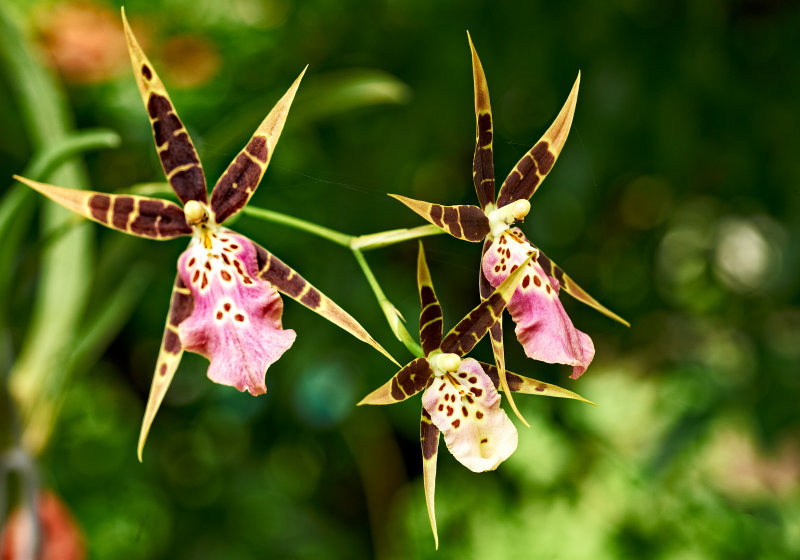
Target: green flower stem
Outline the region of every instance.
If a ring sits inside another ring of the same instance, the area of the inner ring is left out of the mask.
[[[401,316],[396,308],[386,297],[360,250],[354,248],[352,251],[377,299],[392,330],[399,341],[403,343],[412,354],[418,357],[425,357],[421,347],[411,336],[403,324]]]
[[[351,249],[367,250],[381,248],[393,244],[409,240],[417,239],[422,237],[441,234],[443,230],[431,224],[410,228],[406,228],[386,231],[374,234],[361,235],[353,238],[350,245]]]
[[[241,211],[247,215],[275,223],[286,225],[293,228],[308,232],[328,240],[339,245],[349,248],[354,237],[307,221],[274,211],[256,207],[246,207]]]

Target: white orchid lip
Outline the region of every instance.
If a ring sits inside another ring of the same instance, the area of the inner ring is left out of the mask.
[[[451,353],[438,353],[431,356],[428,360],[432,369],[437,376],[441,376],[447,373],[453,373],[457,371],[461,364],[461,359],[457,354]]]
[[[489,221],[492,237],[498,237],[505,231],[517,220],[522,220],[530,211],[531,205],[527,199],[521,199],[500,208],[495,208],[493,204],[487,205],[486,210],[486,214]]]

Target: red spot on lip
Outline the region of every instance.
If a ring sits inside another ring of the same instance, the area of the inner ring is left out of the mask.
[[[542,286],[541,285],[541,280],[538,276],[534,276],[533,280],[535,285],[538,287]]]
[[[239,322],[243,322],[244,320],[244,316],[241,314],[236,314],[234,317],[235,320]]]
[[[476,411],[476,418],[479,419],[483,418],[484,415],[483,412],[479,411]]]
[[[477,378],[475,377],[470,377],[468,381],[469,381],[470,384],[476,384],[477,382]]]
[[[223,313],[220,311],[219,310],[216,314],[216,318],[219,320],[221,320],[223,317]]]
[[[196,283],[199,277],[200,273],[200,271],[198,270],[196,270],[192,278],[192,283]]]
[[[230,274],[226,271],[222,270],[224,271],[221,271],[221,277],[226,281],[230,281],[232,278]]]
[[[196,261],[196,260],[193,256],[188,263],[188,267],[193,267]]]
[[[455,428],[458,428],[460,425],[460,419],[457,419],[452,422],[452,426]]]
[[[224,307],[225,311],[230,311],[231,309],[231,304],[226,302],[223,307]]]

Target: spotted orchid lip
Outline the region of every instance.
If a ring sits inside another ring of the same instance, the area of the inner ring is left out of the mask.
[[[444,434],[445,442],[452,455],[462,464],[474,472],[493,470],[513,453],[517,445],[518,432],[500,405],[500,396],[491,380],[483,370],[478,362],[470,358],[462,360],[457,371],[438,377],[423,394],[422,400],[423,406],[435,425]]]
[[[594,357],[594,346],[590,337],[574,327],[558,297],[560,284],[557,278],[548,276],[537,260],[530,260],[525,267],[524,275],[507,307],[516,325],[515,332],[528,357],[549,363],[559,363],[573,366],[572,378],[581,376]],[[524,260],[533,254],[538,254],[538,250],[527,241],[519,230],[509,230],[495,240],[484,254],[482,262],[483,273],[492,285],[499,284],[512,272],[523,265]]]
[[[194,312],[179,325],[179,333],[184,349],[209,357],[208,377],[215,382],[233,386],[242,391],[246,390],[255,395],[266,393],[264,377],[268,367],[280,357],[295,341],[295,331],[282,329],[281,318],[283,304],[275,288],[258,277],[258,267],[255,248],[248,239],[223,228],[205,233],[211,241],[211,248],[194,241],[179,259],[179,274],[191,291],[195,303]]]

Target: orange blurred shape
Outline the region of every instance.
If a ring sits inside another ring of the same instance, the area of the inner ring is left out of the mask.
[[[97,82],[109,79],[126,67],[128,55],[123,32],[118,13],[112,11],[107,7],[84,1],[51,6],[35,15],[42,44],[48,52],[53,65],[59,70],[67,81],[83,83]]]
[[[49,491],[43,491],[39,496],[37,505],[40,537],[38,554],[34,557],[38,560],[82,560],[86,558],[86,549],[81,531],[65,506],[56,495]],[[28,553],[34,545],[30,518],[21,508],[16,508],[9,517],[0,535],[0,560],[13,560],[31,557]]]
[[[174,86],[182,88],[190,88],[199,86],[207,82],[216,75],[221,63],[219,54],[215,46],[207,40],[197,36],[181,35],[169,38],[163,45],[163,61],[165,69],[165,74],[169,75],[169,81]]]

